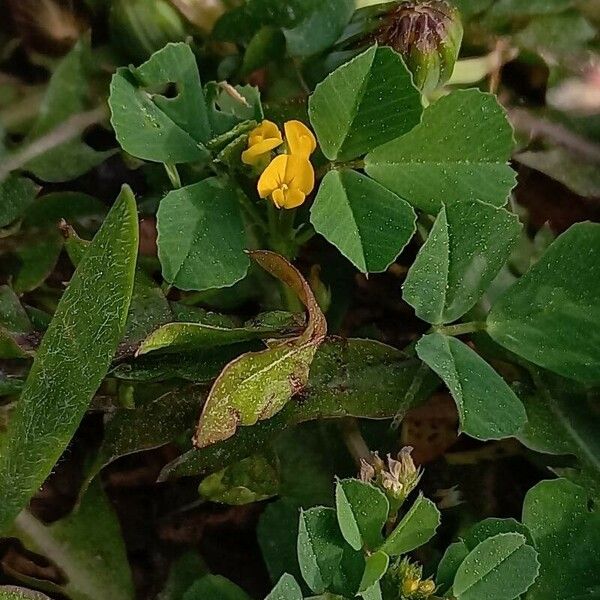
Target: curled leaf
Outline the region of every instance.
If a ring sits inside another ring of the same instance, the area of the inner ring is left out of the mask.
[[[232,437],[238,426],[253,425],[261,420],[268,419],[280,411],[290,399],[304,388],[308,380],[309,372],[315,353],[325,337],[327,328],[326,320],[307,282],[296,268],[280,255],[267,251],[254,251],[249,253],[253,260],[292,289],[307,308],[308,316],[307,327],[300,336],[275,344],[263,351],[247,353],[228,364],[215,382],[203,410],[193,441],[196,447],[201,448]]]

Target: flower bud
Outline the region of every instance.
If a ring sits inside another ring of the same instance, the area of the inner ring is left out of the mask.
[[[408,67],[412,72],[415,85],[427,94],[446,83],[452,74],[462,43],[463,29],[458,10],[445,0],[403,0],[380,18],[380,24],[373,34],[375,41],[382,45],[390,46],[402,55]]]
[[[382,581],[382,589],[384,597],[394,598],[398,598],[402,600],[425,600],[429,599],[436,589],[435,582],[430,579],[422,580],[422,567],[405,557],[391,566]]]
[[[144,62],[151,54],[160,49],[170,42],[184,41],[188,36],[185,20],[178,10],[167,0],[112,0],[109,20],[111,37],[115,46],[121,50],[128,58],[138,62]]]
[[[377,453],[373,453],[369,459],[361,459],[360,480],[372,483],[384,492],[390,504],[390,517],[393,518],[402,504],[417,485],[423,472],[415,466],[411,456],[412,447],[405,447],[397,454],[397,459],[393,459],[391,455],[387,455],[387,464],[379,457]]]

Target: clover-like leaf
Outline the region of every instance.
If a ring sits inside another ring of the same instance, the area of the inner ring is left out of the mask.
[[[416,216],[411,206],[405,201],[368,177],[351,170],[330,171],[323,180],[311,209],[311,224],[363,273],[382,272],[393,262],[410,240],[415,231]]]
[[[430,323],[437,324],[453,322],[470,310],[489,286],[508,258],[521,230],[518,218],[507,211],[478,201],[468,201],[446,205],[440,210],[427,240],[420,250],[415,261],[410,269],[403,288],[403,297],[416,311],[418,317]]]
[[[349,160],[363,155],[373,149],[409,131],[419,122],[422,112],[421,95],[412,83],[412,77],[400,56],[390,48],[373,46],[333,72],[317,86],[309,102],[309,115],[323,152],[330,160]]]
[[[434,535],[440,523],[440,515],[439,511],[433,502],[420,494],[409,510],[394,529],[389,535],[383,544],[380,549],[391,556],[395,556],[403,554],[415,549],[429,541]]]
[[[540,571],[538,578],[527,594],[527,600],[557,600],[565,598],[594,598],[594,594],[600,587],[600,512],[596,506],[591,506],[587,493],[584,489],[564,479],[549,481],[543,481],[530,490],[525,499],[523,510],[523,522],[530,530],[539,553]]]
[[[119,68],[112,79],[109,103],[112,115],[111,120],[118,140],[124,150],[137,157],[145,160],[169,163],[184,163],[204,160],[209,156],[205,146],[212,136],[207,108],[194,55],[190,47],[184,43],[171,43],[152,55],[149,60],[138,67]],[[172,83],[176,89],[176,96],[172,98],[165,95]]]
[[[352,597],[358,590],[365,564],[362,552],[356,551],[349,546],[342,536],[338,526],[335,510],[327,507],[315,507],[301,513],[297,547],[301,573],[311,590],[317,594],[327,591]]]
[[[254,251],[249,254],[257,263],[293,290],[307,308],[308,320],[304,333],[298,337],[272,344],[267,350],[245,354],[228,365],[215,382],[203,410],[194,438],[194,444],[200,448],[231,437],[239,425],[252,425],[261,420],[268,419],[280,411],[292,396],[302,390],[307,383],[309,372],[315,353],[325,336],[327,327],[325,318],[318,305],[310,287],[296,268],[281,256],[269,251]]]
[[[345,479],[336,483],[336,505],[338,522],[342,533],[347,542],[356,550],[366,547],[372,549],[378,548],[382,541],[382,529],[388,519],[389,503],[385,495],[381,491],[370,484],[356,479]]]
[[[197,183],[169,192],[161,202],[157,215],[158,241],[158,252],[165,280],[183,290],[201,290],[231,286],[245,276],[250,262],[244,252],[246,240],[237,194],[241,193],[230,183],[213,176]]]
[[[505,113],[494,96],[476,90],[452,91],[424,111],[422,122],[408,133],[373,150],[366,157],[366,172],[377,181],[421,210],[434,214],[438,212],[442,205],[465,200],[478,200],[497,206],[505,205],[516,180],[515,174],[508,164],[513,146],[513,134]]]
[[[497,342],[511,351],[536,364],[569,378],[588,383],[600,382],[600,284],[600,224],[579,223],[557,238],[538,262],[522,277],[494,304],[487,320],[489,335]]]
[[[473,437],[483,440],[500,439],[515,435],[522,427],[526,421],[526,414],[523,405],[508,385],[492,367],[468,346],[455,338],[433,333],[422,338],[417,345],[417,353],[426,364],[441,377],[448,387],[457,405],[462,431]]]
[[[521,533],[501,533],[485,540],[476,546],[463,561],[457,571],[452,590],[453,595],[459,600],[479,600],[484,597],[488,600],[515,600],[530,587],[537,577],[539,568],[536,551]]]

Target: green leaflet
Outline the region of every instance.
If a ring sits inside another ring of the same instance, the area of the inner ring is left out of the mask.
[[[66,517],[47,526],[27,511],[23,511],[17,518],[10,533],[20,539],[29,550],[45,556],[68,578],[64,586],[48,582],[25,577],[24,582],[51,592],[65,594],[73,600],[104,600],[108,598],[116,600],[134,600],[133,583],[118,521],[99,482],[90,487],[77,508]],[[18,574],[10,573],[19,578]]]
[[[528,422],[517,437],[527,447],[538,452],[559,455],[571,454],[577,457],[579,470],[596,483],[595,488],[596,493],[600,492],[600,441],[598,434],[600,427],[600,418],[594,407],[594,401],[582,390],[575,389],[572,381],[565,380],[545,374],[541,374],[535,379],[536,390],[524,392],[521,396],[527,412]]]
[[[422,338],[417,345],[417,353],[424,362],[441,377],[448,387],[457,405],[461,424],[461,430],[471,436],[481,440],[500,439],[517,434],[526,422],[526,414],[523,405],[508,385],[494,369],[467,345],[455,338],[433,333]]]
[[[365,599],[369,595],[376,594],[379,587],[379,582],[386,572],[388,568],[390,560],[388,555],[382,551],[377,551],[370,555],[366,559],[365,570],[359,588],[359,590]],[[378,594],[381,594],[380,589]]]
[[[340,533],[334,509],[325,507],[316,507],[301,512],[297,546],[300,569],[303,577],[312,591],[317,594],[329,591],[347,596],[353,596],[358,590],[365,563],[362,552],[353,550],[346,542]]]
[[[240,192],[230,183],[222,181],[215,176],[195,184],[169,192],[161,202],[157,215],[158,241],[158,251],[165,280],[183,290],[206,290],[211,288],[228,287],[245,277],[249,264],[248,257],[243,253],[246,246],[246,236],[237,196]]]
[[[379,146],[411,130],[419,121],[422,113],[421,96],[412,83],[412,77],[399,54],[386,47],[373,46],[336,70],[318,85],[309,101],[310,120],[317,135],[321,149],[328,159],[343,161],[359,157]]]
[[[380,549],[387,554],[393,556],[404,554],[424,544],[432,538],[440,524],[441,518],[439,511],[433,502],[420,494],[409,510],[390,534]]]
[[[14,414],[0,453],[0,489],[4,498],[0,508],[0,531],[5,530],[47,477],[73,435],[90,401],[107,372],[124,329],[132,292],[138,245],[138,226],[135,200],[129,188],[124,188],[75,273],[67,290],[64,294],[40,346]]]
[[[5,227],[22,217],[34,201],[39,189],[37,185],[29,179],[15,175],[9,175],[4,181],[0,182],[0,228]]]
[[[315,228],[363,273],[383,272],[393,262],[413,236],[415,230],[416,214],[408,203],[371,179],[352,170],[343,171],[331,171],[324,177],[315,200],[311,208],[311,222]]]
[[[356,551],[365,547],[372,549],[378,548],[383,541],[382,531],[388,517],[389,503],[385,495],[381,491],[370,484],[354,479],[346,479],[336,483],[336,502],[337,516],[340,529],[345,539]]]
[[[495,303],[488,317],[488,333],[497,342],[511,351],[536,364],[569,378],[588,383],[600,382],[600,275],[600,225],[587,222],[574,225],[555,240],[540,260]]]
[[[450,204],[442,207],[425,243],[421,248],[409,272],[403,287],[403,299],[414,307],[419,318],[433,324],[451,323],[465,314],[480,298],[508,259],[521,230],[518,218],[504,209],[475,200]]]
[[[503,206],[507,201],[509,193],[515,183],[515,174],[508,164],[513,146],[513,134],[504,112],[494,96],[471,89],[453,92],[432,104],[424,113],[421,123],[405,135],[378,147],[367,155],[365,162],[367,174],[421,210],[435,215],[444,204],[468,200],[478,200],[497,206]]]
[[[485,540],[476,546],[463,561],[457,571],[452,590],[458,600],[479,600],[484,597],[488,600],[514,600],[526,591],[535,580],[538,574],[539,567],[536,550],[528,544],[525,537],[518,533],[502,533]]]
[[[564,479],[549,481],[543,481],[530,490],[525,499],[523,510],[523,522],[530,530],[539,553],[540,569],[539,577],[526,596],[526,600],[562,600],[566,598],[595,598],[592,592],[600,590],[600,511],[590,506],[588,497],[584,489]]]
[[[119,68],[112,79],[109,102],[111,110],[111,121],[120,144],[128,153],[145,160],[169,163],[184,163],[205,160],[209,155],[204,145],[212,136],[208,113],[194,54],[186,43],[171,43],[152,55],[148,61],[136,68]],[[177,88],[177,95],[174,99],[164,96],[164,89],[172,82]]]
[[[253,425],[262,420],[269,419],[283,408],[290,398],[304,389],[308,379],[310,366],[317,350],[326,335],[327,324],[310,287],[296,268],[281,256],[269,251],[254,251],[249,254],[260,266],[279,279],[293,290],[307,309],[308,319],[306,330],[298,337],[272,344],[267,350],[245,354],[227,365],[213,386],[203,409],[194,438],[195,447],[201,448],[235,435],[238,425]]]
[[[288,574],[284,574],[280,579],[273,590],[264,600],[302,600],[303,597],[301,589],[294,577]]]

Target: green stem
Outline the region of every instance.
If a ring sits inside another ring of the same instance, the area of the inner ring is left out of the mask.
[[[297,233],[295,238],[295,242],[298,247],[302,246],[313,238],[316,234],[315,230],[312,226],[308,225]]]
[[[478,321],[474,321],[472,322],[462,323],[454,325],[444,326],[434,326],[433,331],[449,336],[458,336],[481,331],[485,331],[487,328],[486,322]]]
[[[253,224],[259,227],[263,233],[268,233],[269,229],[265,220],[255,205],[244,193],[240,193],[238,196],[242,208],[246,213],[251,220]]]
[[[165,169],[169,178],[170,182],[174,189],[180,189],[182,186],[181,179],[176,165],[169,163],[164,163]]]

